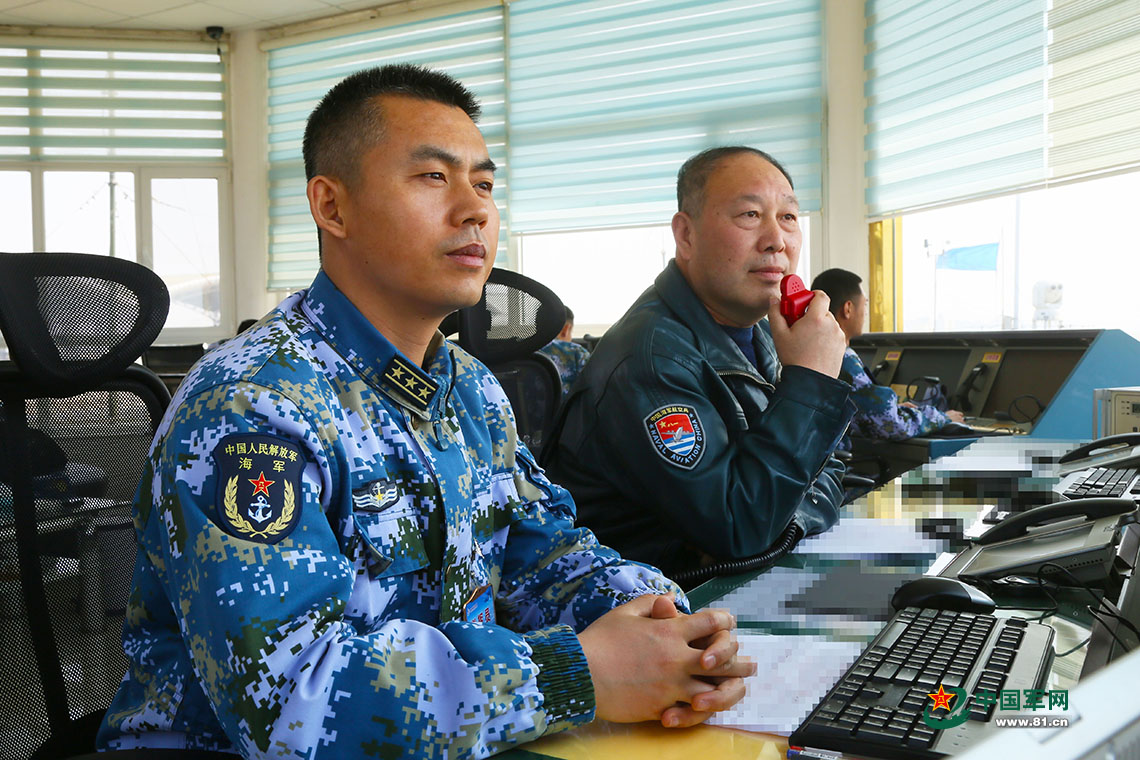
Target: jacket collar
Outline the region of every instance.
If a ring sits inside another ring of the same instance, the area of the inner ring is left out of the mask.
[[[674,258],[655,280],[655,287],[662,302],[692,331],[699,351],[717,372],[739,371],[752,375],[765,382],[775,382],[779,377],[780,369],[766,320],[762,320],[753,327],[753,341],[756,351],[760,372],[745,358],[732,339],[714,320],[681,272]]]
[[[439,389],[449,387],[452,374],[451,355],[438,332],[427,350],[431,358],[428,373],[399,351],[367,319],[321,269],[303,298],[302,307],[323,339],[360,374],[366,382],[421,418],[429,419],[437,405],[436,399],[442,395]]]

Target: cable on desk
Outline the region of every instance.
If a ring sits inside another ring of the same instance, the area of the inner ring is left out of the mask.
[[[1115,619],[1134,633],[1140,640],[1140,632],[1133,623],[1125,618],[1115,606],[1104,597],[1099,597],[1084,583],[1079,580],[1066,568],[1052,562],[1045,562],[1038,568],[1037,573],[1040,584],[1043,570],[1047,567],[1055,568],[1066,576],[1074,583],[1088,594],[1098,609],[1094,609],[1092,605],[1086,605],[1086,610],[1098,620],[1126,652],[1131,651],[1132,647],[1128,646],[1101,617],[1101,615]]]
[[[1033,423],[1037,419],[1044,410],[1045,406],[1038,397],[1032,394],[1023,394],[1016,397],[1012,400],[1007,408],[1008,415],[1011,421]],[[1037,410],[1031,415],[1021,408],[1018,403],[1023,399],[1028,399],[1033,401],[1037,405]],[[1020,420],[1015,417],[1015,411],[1025,416],[1025,419]]]
[[[801,527],[793,521],[784,530],[772,545],[762,553],[746,559],[726,561],[671,575],[672,580],[680,584],[691,583],[696,584],[720,575],[735,574],[763,569],[769,566],[792,550],[804,535]]]
[[[1072,654],[1087,645],[1091,640],[1091,635],[1077,645],[1066,651],[1055,655],[1056,658],[1061,658]]]

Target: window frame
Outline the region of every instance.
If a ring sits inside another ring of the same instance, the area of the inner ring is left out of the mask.
[[[186,162],[125,161],[121,159],[73,161],[0,161],[0,171],[29,172],[32,198],[32,252],[46,252],[44,177],[45,172],[130,172],[134,175],[136,260],[153,271],[153,232],[151,222],[151,181],[155,179],[213,179],[217,180],[220,324],[215,327],[164,327],[156,339],[155,344],[178,344],[207,343],[232,336],[236,326],[235,260],[233,246],[232,173],[228,161]]]

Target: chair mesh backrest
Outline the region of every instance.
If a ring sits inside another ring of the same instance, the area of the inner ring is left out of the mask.
[[[0,731],[0,758],[28,758],[40,746],[40,757],[93,750],[90,720],[74,722],[82,716],[97,718],[109,703],[127,667],[119,637],[136,551],[129,507],[153,435],[171,397],[155,373],[132,363],[157,334],[165,320],[170,299],[160,279],[136,263],[82,254],[0,254],[0,325],[14,361],[0,364],[0,511]]]
[[[539,353],[497,364],[492,369],[512,406],[519,435],[537,460],[541,453],[562,397],[562,385],[557,369],[549,358]]]
[[[50,737],[90,741],[91,737],[70,737],[67,721],[107,708],[128,666],[121,646],[121,629],[135,558],[135,543],[130,504],[154,433],[170,397],[158,377],[142,367],[132,366],[117,378],[80,395],[14,399],[6,394],[0,404],[0,456],[6,461],[23,460],[25,466],[0,473],[0,598],[3,604],[0,653],[0,758],[25,758]],[[16,510],[31,510],[38,541],[29,553],[42,581],[42,598],[28,607],[19,566],[29,562],[28,546],[19,546],[15,524]],[[0,391],[7,389],[6,377],[0,372]],[[75,751],[93,751],[93,747],[79,743]],[[27,417],[27,432],[21,432],[20,418]]]
[[[459,311],[459,344],[486,364],[490,365],[501,361],[528,356],[554,339],[561,330],[565,320],[565,308],[559,298],[550,289],[527,277],[507,270],[493,269],[478,305]]]
[[[163,326],[169,306],[169,296],[165,285],[153,272],[134,262],[89,254],[51,253],[26,254],[0,253],[0,326],[12,357],[26,377],[42,391],[53,393],[73,393],[78,389],[94,387],[139,357],[144,349],[151,344]]]

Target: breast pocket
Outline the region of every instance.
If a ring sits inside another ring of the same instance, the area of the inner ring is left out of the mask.
[[[477,485],[472,501],[471,523],[472,527],[472,538],[484,558],[493,564],[497,564],[506,543],[512,524],[525,516],[523,504],[510,473],[500,473]]]
[[[425,568],[430,563],[424,545],[422,518],[414,508],[394,508],[380,512],[356,512],[353,517],[359,539],[357,543],[357,551],[372,577],[396,576]]]

